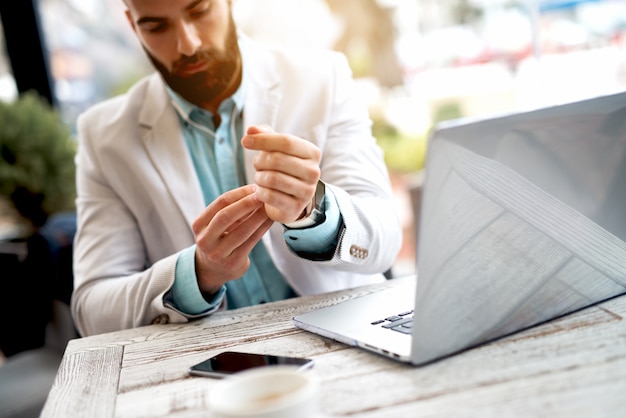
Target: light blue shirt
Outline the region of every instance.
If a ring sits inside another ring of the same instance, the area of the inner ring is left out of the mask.
[[[243,158],[243,150],[240,143],[243,133],[242,111],[245,100],[246,75],[245,70],[241,85],[235,94],[221,103],[218,110],[222,120],[231,123],[220,123],[216,131],[213,121],[213,115],[209,112],[193,105],[168,88],[169,93],[176,108],[183,128],[183,134],[200,183],[206,206],[227,190],[218,165],[218,147],[230,147],[228,151],[232,153],[235,170],[230,175],[238,178],[231,188],[243,185],[245,176]],[[226,296],[228,309],[258,304],[293,297],[295,293],[274,265],[262,241],[254,247],[250,255],[251,267],[242,278],[227,282],[210,301],[205,300],[199,289],[195,272],[195,245],[182,251],[176,264],[175,279],[171,291],[166,295],[166,299],[182,312],[191,315],[198,315],[216,310]],[[325,210],[326,220],[318,226],[302,229],[286,229],[284,235],[288,246],[295,252],[306,258],[315,259],[319,256],[334,252],[342,220],[336,201],[331,190],[327,188],[323,206]]]

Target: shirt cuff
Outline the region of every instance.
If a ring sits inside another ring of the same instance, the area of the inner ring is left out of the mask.
[[[216,310],[221,304],[227,288],[224,286],[216,293],[210,301],[205,300],[199,288],[195,271],[195,252],[196,246],[194,245],[180,252],[176,265],[175,272],[175,278],[169,296],[171,303],[179,310],[184,313],[191,315],[196,315],[204,313],[210,313]]]
[[[295,252],[306,257],[306,254],[326,254],[330,251],[334,252],[338,242],[338,237],[342,222],[341,214],[335,197],[332,191],[327,186],[323,205],[325,212],[325,220],[318,225],[311,227],[300,229],[285,229],[283,236],[288,246]]]

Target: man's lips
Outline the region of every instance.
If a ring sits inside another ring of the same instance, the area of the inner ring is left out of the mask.
[[[205,61],[197,61],[199,62],[189,63],[183,64],[179,66],[176,72],[181,76],[190,76],[201,71],[206,70],[209,64]]]

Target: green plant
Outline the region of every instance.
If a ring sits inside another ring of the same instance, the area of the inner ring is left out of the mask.
[[[50,214],[74,209],[75,189],[75,167],[74,160],[76,145],[70,133],[69,127],[63,123],[58,112],[35,92],[26,92],[13,102],[0,102],[0,196],[10,199],[21,216],[37,227],[42,226]]]
[[[397,128],[392,125],[383,118],[374,116],[373,121],[372,132],[378,144],[384,152],[386,165],[390,171],[398,173],[406,173],[417,172],[423,169],[427,143],[426,136],[410,136],[399,132]]]
[[[457,102],[448,102],[440,104],[438,107],[436,107],[433,119],[433,126],[442,121],[455,119],[463,117],[464,113],[461,104]]]

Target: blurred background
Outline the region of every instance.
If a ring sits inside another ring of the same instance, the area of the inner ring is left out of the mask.
[[[424,158],[431,131],[439,121],[467,117],[481,117],[551,105],[622,91],[626,88],[626,0],[232,0],[239,29],[256,39],[289,46],[333,49],[346,54],[364,102],[369,106],[374,134],[384,152],[395,193],[393,203],[401,213],[404,230],[402,250],[392,270],[394,277],[415,273],[416,235]],[[126,91],[137,79],[153,71],[125,17],[123,0],[0,0],[0,274],[3,299],[0,316],[6,319],[0,329],[0,417],[37,417],[53,381],[67,340],[78,337],[68,307],[73,287],[72,242],[75,230],[74,184],[75,126],[77,115],[93,104]]]
[[[236,20],[241,30],[256,39],[288,45],[335,49],[346,54],[374,122],[374,133],[384,151],[405,227],[405,244],[394,270],[395,276],[414,272],[415,220],[412,214],[419,196],[419,184],[429,132],[441,120],[472,116],[481,116],[560,103],[623,90],[626,86],[626,1],[619,0],[234,0]],[[32,5],[39,29],[44,68],[49,76],[50,92],[39,90],[58,113],[72,137],[77,115],[92,104],[125,91],[131,83],[153,70],[126,22],[122,0],[34,0],[24,2]],[[13,103],[29,86],[12,58],[18,55],[3,41],[0,56],[0,101]],[[4,19],[8,12],[3,9],[3,32],[8,39],[16,21]],[[25,54],[39,54],[25,42],[37,34],[32,31],[21,40]]]

